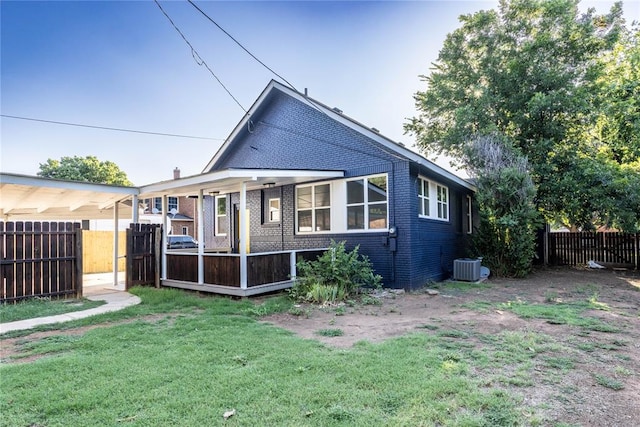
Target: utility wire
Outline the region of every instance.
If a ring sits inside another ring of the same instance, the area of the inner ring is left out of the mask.
[[[101,126],[64,122],[41,119],[17,116],[0,114],[1,117],[15,119],[39,122],[71,126],[105,130],[134,133],[154,135],[170,137],[186,138],[191,139],[213,140],[224,141],[222,138],[214,138],[197,136],[176,134],[165,133],[146,131]]]
[[[283,81],[293,89],[297,91],[295,87],[283,77],[277,73],[254,55],[229,33],[223,28],[214,20],[209,16],[191,0],[186,0],[204,16],[218,28],[232,40],[248,54],[259,63],[268,70]]]
[[[207,14],[191,0],[187,0],[191,5],[232,40],[250,56],[264,67],[287,84],[290,88],[299,93],[300,93],[289,81],[269,67],[246,48],[236,39]],[[311,106],[329,118],[328,114],[319,103],[305,94],[304,96]],[[377,144],[374,146],[387,154],[398,159],[402,159],[404,158],[385,148],[381,144]],[[343,125],[347,130],[357,134],[355,131],[348,126]],[[367,140],[372,146],[372,143]],[[249,130],[250,134],[251,130]]]
[[[204,65],[211,74],[218,82],[229,95],[246,114],[247,111],[234,96],[229,90],[216,75],[213,71],[196,50],[177,26],[160,4],[157,0],[153,0],[175,29],[180,35],[187,45],[190,47],[192,55],[196,63],[201,66]]]

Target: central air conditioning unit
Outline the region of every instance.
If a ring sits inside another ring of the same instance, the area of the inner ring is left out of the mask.
[[[454,267],[453,276],[454,280],[467,281],[474,282],[480,280],[481,270],[481,260],[475,259],[463,258],[465,259],[458,259],[454,260]]]

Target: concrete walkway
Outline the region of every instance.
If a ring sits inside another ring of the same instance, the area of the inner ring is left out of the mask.
[[[139,304],[141,300],[136,296],[120,290],[123,286],[118,285],[114,286],[113,283],[103,283],[98,280],[90,286],[84,286],[83,291],[84,297],[93,301],[106,301],[104,305],[91,309],[52,316],[42,317],[0,324],[0,334],[12,331],[30,329],[42,325],[51,324],[79,319],[108,312],[117,311],[129,306]],[[83,282],[87,283],[86,278]]]

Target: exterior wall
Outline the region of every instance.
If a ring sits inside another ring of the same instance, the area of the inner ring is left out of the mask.
[[[451,276],[453,268],[453,260],[467,255],[467,249],[469,238],[466,213],[467,205],[467,195],[472,193],[451,183],[438,176],[429,175],[415,166],[411,171],[411,178],[410,201],[412,221],[412,267],[411,288],[417,288],[424,285],[430,281],[440,281]],[[419,217],[418,180],[419,174],[448,187],[449,191],[449,221],[444,221]]]
[[[458,227],[463,219],[462,209],[469,191],[436,175],[430,178],[449,187],[450,222],[445,222],[418,218],[417,178],[420,173],[429,177],[428,172],[361,134],[337,122],[315,109],[277,91],[262,111],[254,115],[252,129],[244,129],[233,145],[214,165],[213,170],[232,168],[254,168],[344,170],[346,178],[384,173],[388,174],[388,225],[397,227],[397,237],[390,237],[388,230],[323,234],[295,234],[295,185],[247,192],[247,206],[250,211],[250,252],[260,252],[327,247],[332,240],[345,241],[349,250],[360,244],[360,252],[370,258],[376,272],[382,276],[385,287],[412,289],[425,285],[429,280],[440,280],[447,277],[455,258],[463,255],[467,233]],[[266,222],[266,199],[281,197],[281,222],[274,224]],[[227,205],[230,224],[229,239],[234,235],[233,206],[239,203],[239,193],[233,193]]]
[[[356,167],[377,167],[381,162],[398,160],[397,156],[392,155],[380,145],[361,134],[335,121],[316,109],[277,91],[264,112],[254,115],[251,133],[245,128],[233,146],[214,166],[214,170],[230,168],[310,169],[348,171]]]

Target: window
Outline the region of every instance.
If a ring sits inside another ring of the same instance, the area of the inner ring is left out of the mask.
[[[472,208],[472,200],[471,196],[467,195],[467,233],[470,234],[473,232],[473,227]]]
[[[448,188],[440,185],[436,185],[437,195],[437,216],[439,219],[448,220]]]
[[[430,215],[430,208],[429,203],[430,205],[429,192],[429,181],[423,179],[419,179],[419,187],[418,191],[419,205],[419,215],[427,217]]]
[[[376,176],[347,181],[347,230],[370,229],[383,229],[387,228],[387,215],[388,211],[387,198],[387,176]]]
[[[162,213],[162,197],[156,197],[152,199],[145,199],[145,203],[147,206],[147,211],[154,213]],[[168,197],[168,213],[170,213],[174,208],[177,213],[178,209],[178,197]]]
[[[215,197],[215,234],[219,236],[226,236],[228,231],[227,210],[227,201],[226,196]]]
[[[280,198],[272,198],[268,200],[268,222],[274,223],[280,222]]]
[[[418,182],[418,200],[419,204],[418,211],[420,217],[449,221],[449,194],[448,187],[430,181],[423,177],[419,177]]]
[[[296,208],[297,232],[308,232],[327,231],[331,230],[331,223],[330,219],[331,209],[331,197],[330,184],[315,185],[300,187],[296,187]]]
[[[182,226],[182,233],[180,234],[187,235],[189,234],[188,227],[184,226]]]

